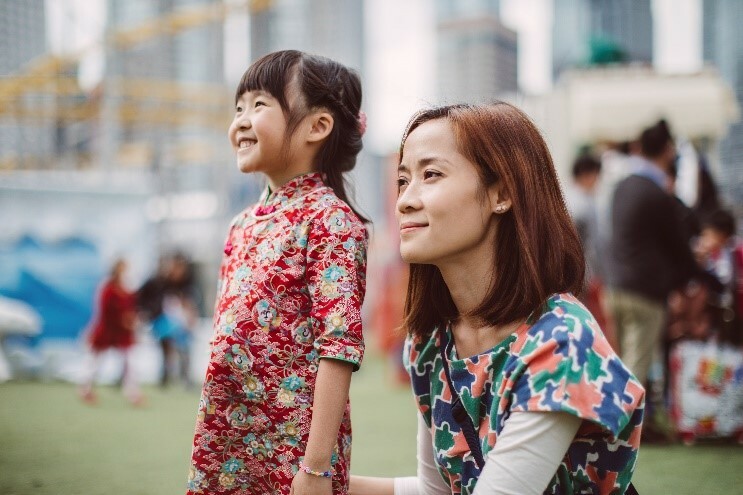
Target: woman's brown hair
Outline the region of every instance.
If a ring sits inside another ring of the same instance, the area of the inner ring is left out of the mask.
[[[425,122],[444,118],[451,124],[460,152],[477,167],[484,189],[499,182],[505,196],[511,200],[513,206],[504,214],[500,215],[494,260],[483,260],[483,273],[488,273],[487,265],[492,266],[493,280],[487,296],[470,316],[479,318],[491,325],[506,324],[524,318],[544,304],[550,295],[563,292],[579,293],[583,286],[585,263],[580,240],[566,208],[559,182],[548,148],[535,124],[520,110],[504,101],[486,105],[452,105],[423,110],[411,118],[401,143],[400,158],[402,162],[404,144],[408,135]],[[424,337],[459,316],[448,289],[437,267],[429,264],[411,264],[405,309],[404,325],[409,333]]]

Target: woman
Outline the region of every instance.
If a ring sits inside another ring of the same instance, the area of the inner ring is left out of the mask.
[[[623,493],[628,490],[638,451],[644,390],[612,350],[591,314],[572,294],[580,291],[584,275],[584,261],[578,237],[566,209],[549,151],[537,128],[522,112],[505,102],[486,106],[455,105],[426,110],[413,117],[401,144],[397,209],[403,259],[411,264],[405,314],[408,335],[405,358],[419,410],[418,477],[393,479],[352,477],[351,494],[462,494]]]

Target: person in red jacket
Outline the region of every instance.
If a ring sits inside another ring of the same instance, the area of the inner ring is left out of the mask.
[[[109,277],[104,283],[99,293],[97,311],[93,318],[87,340],[92,352],[91,366],[87,371],[85,379],[80,388],[79,393],[82,400],[91,404],[97,402],[93,387],[101,353],[111,349],[118,351],[123,354],[124,366],[122,384],[124,394],[133,405],[140,405],[143,400],[138,384],[132,373],[130,350],[134,343],[136,316],[133,294],[126,289],[123,280],[127,265],[126,260],[120,259],[114,263]]]

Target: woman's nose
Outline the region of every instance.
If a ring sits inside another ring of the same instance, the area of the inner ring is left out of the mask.
[[[396,204],[398,212],[403,213],[407,211],[418,209],[420,208],[420,202],[418,190],[415,184],[411,182],[399,193]]]

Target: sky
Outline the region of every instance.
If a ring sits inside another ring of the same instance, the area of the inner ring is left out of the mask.
[[[364,106],[370,116],[366,146],[380,152],[386,152],[395,148],[409,116],[416,110],[433,102],[435,97],[435,17],[433,0],[366,0],[365,5],[365,26],[367,42]],[[501,16],[504,24],[517,31],[519,37],[518,80],[521,91],[527,94],[542,94],[551,90],[551,33],[553,0],[501,0]],[[80,78],[83,85],[91,86],[100,79],[103,67],[103,51],[94,43],[103,33],[105,17],[105,0],[45,0],[48,11],[47,28],[51,48],[57,52],[84,50],[86,54],[81,70]],[[655,67],[662,72],[692,72],[701,68],[701,0],[653,0],[655,26],[654,35]],[[247,55],[247,15],[239,15],[226,20],[226,36],[225,70],[228,81],[234,81],[242,73]]]

